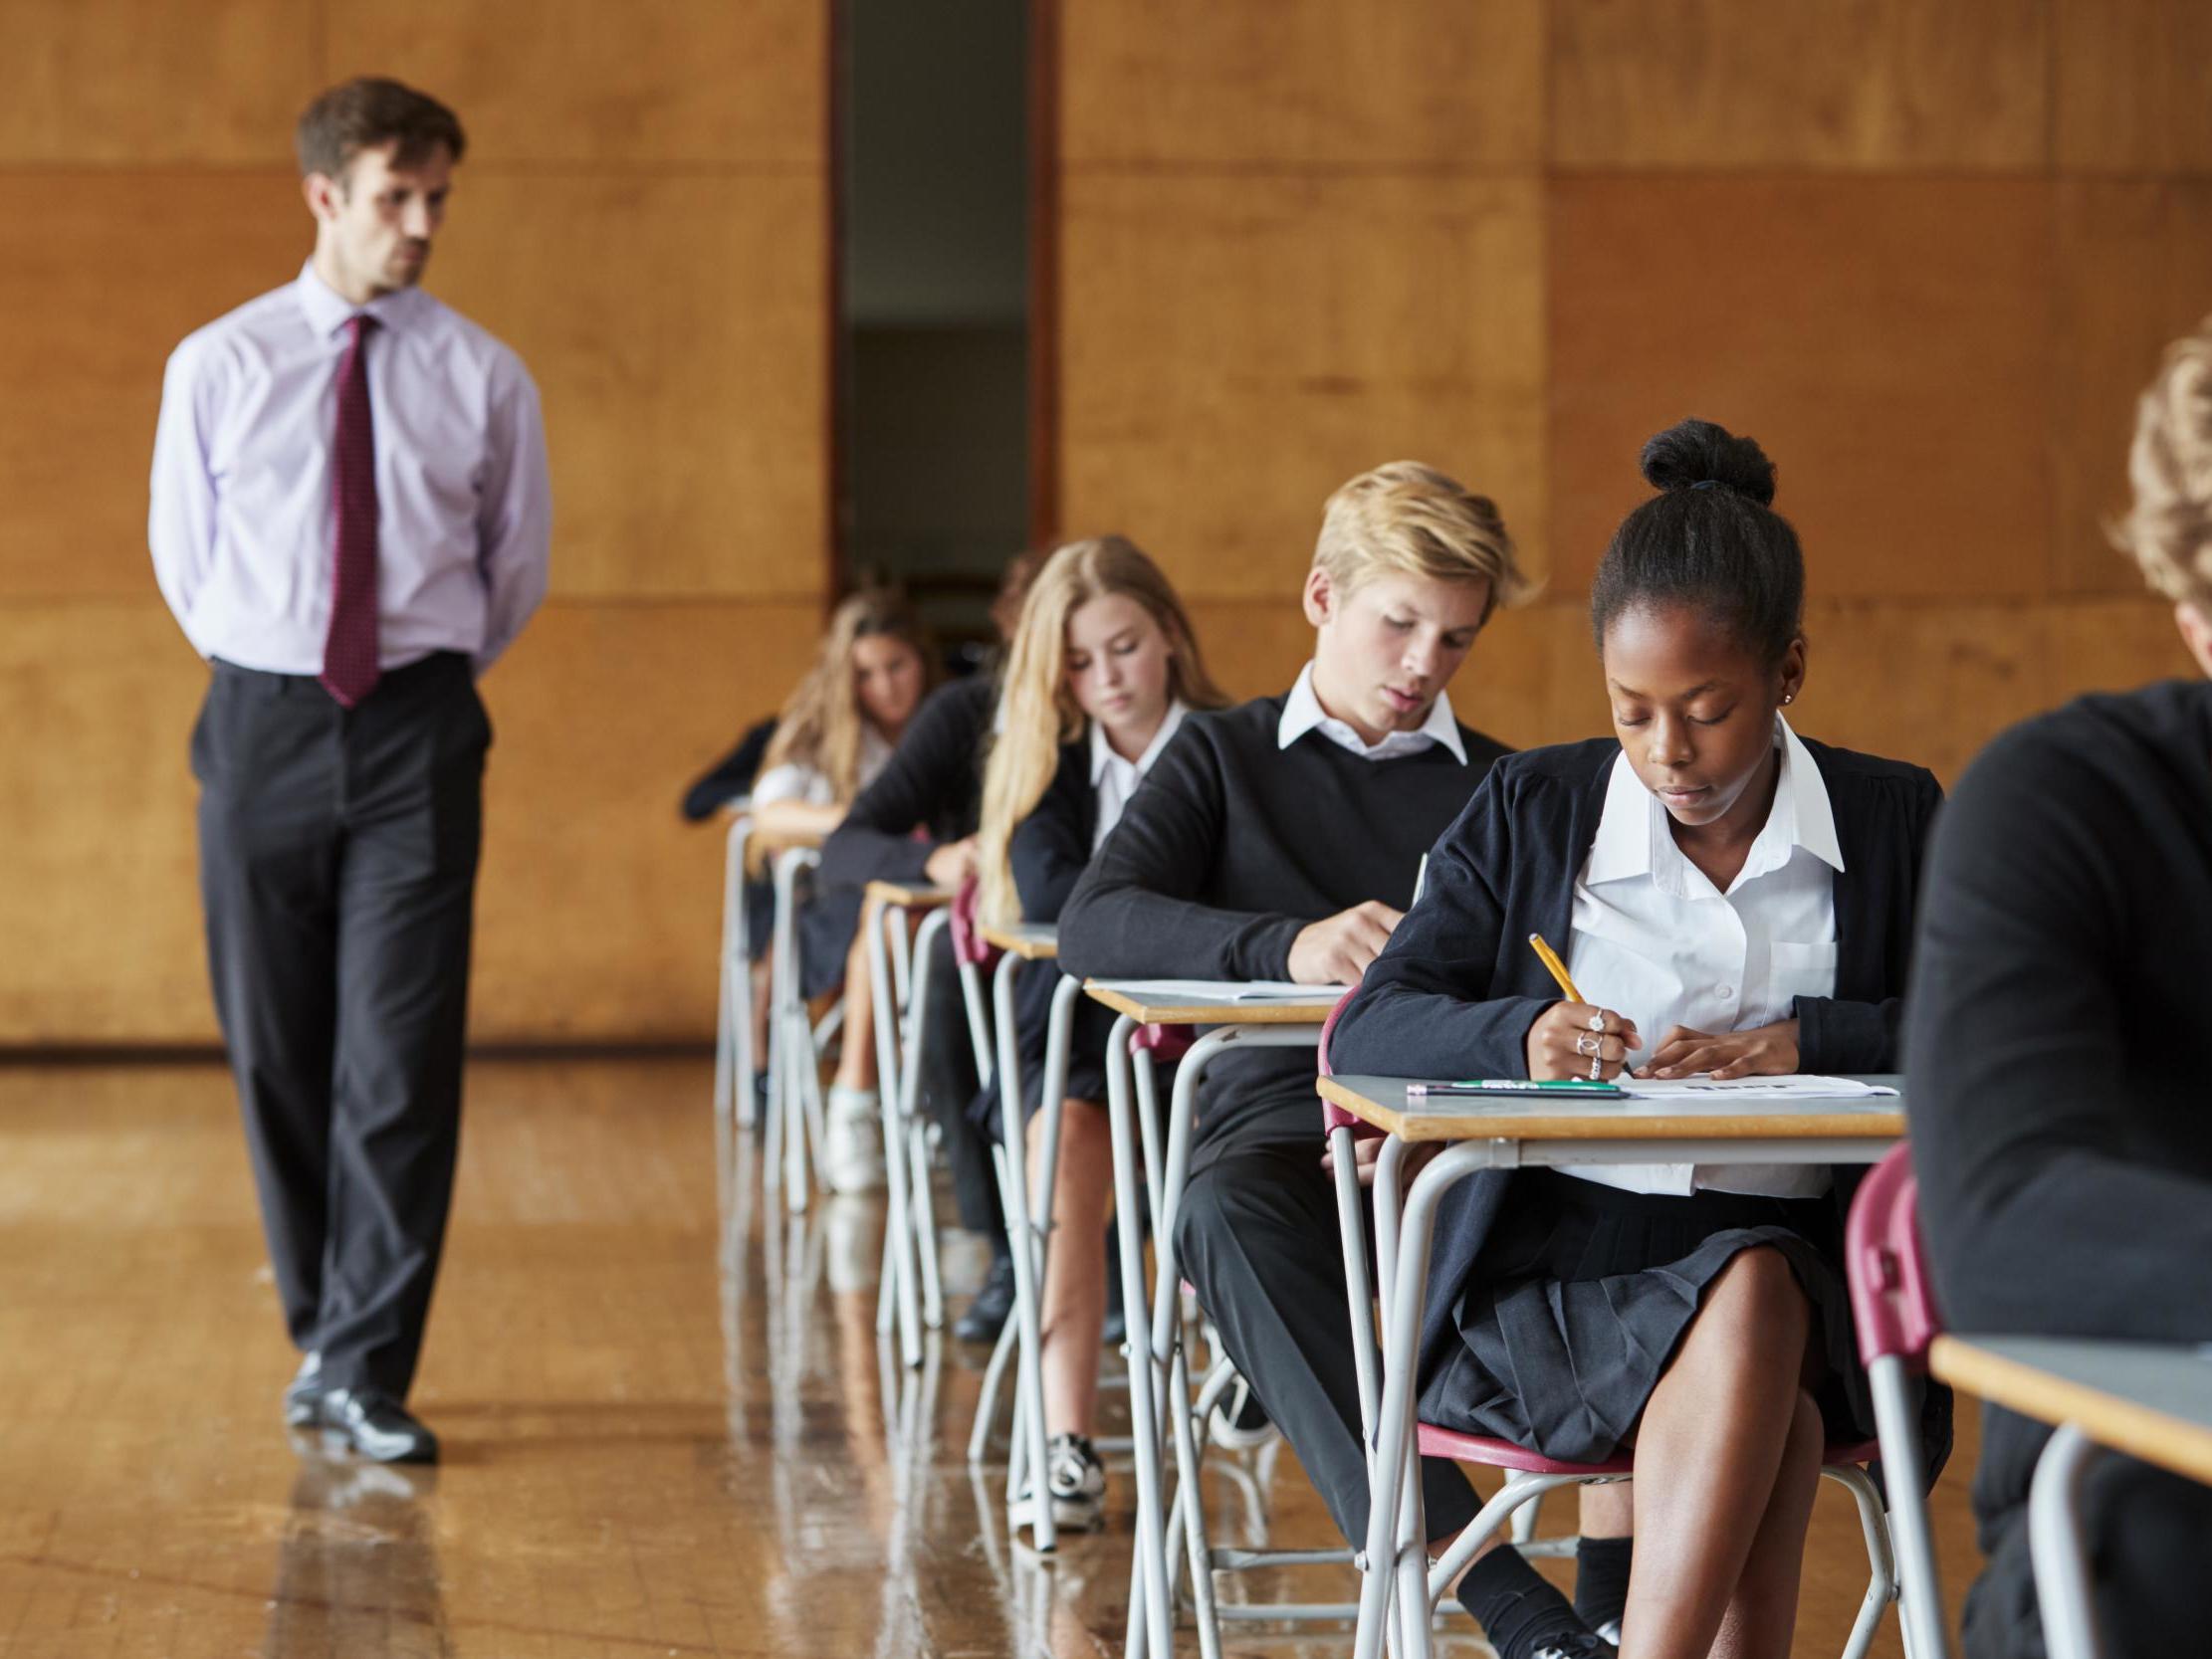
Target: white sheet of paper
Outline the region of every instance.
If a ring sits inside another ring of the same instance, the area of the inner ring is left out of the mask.
[[[1332,1006],[1348,986],[1317,986],[1284,981],[1237,981],[1191,979],[1108,980],[1118,990],[1148,1001],[1235,1002],[1240,1001],[1309,1001]]]
[[[1665,1080],[1641,1080],[1625,1074],[1615,1080],[1625,1093],[1639,1099],[1701,1099],[1726,1098],[1732,1101],[1819,1099],[1860,1099],[1899,1094],[1895,1088],[1841,1077],[1806,1075],[1761,1076],[1722,1080],[1706,1076]]]

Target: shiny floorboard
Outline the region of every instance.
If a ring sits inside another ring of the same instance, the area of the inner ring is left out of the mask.
[[[12,1659],[646,1659],[653,1655],[1118,1655],[1127,1587],[1129,1477],[1115,1475],[1112,1528],[1043,1558],[1006,1543],[997,1468],[972,1476],[964,1454],[986,1355],[936,1336],[918,1374],[885,1365],[872,1330],[881,1203],[828,1199],[794,1222],[765,1199],[750,1138],[718,1151],[703,1060],[490,1062],[473,1067],[454,1225],[415,1405],[444,1438],[446,1463],[418,1474],[352,1463],[281,1428],[277,1396],[292,1367],[265,1265],[228,1077],[214,1066],[7,1068],[0,1081],[0,1652]],[[1280,1450],[1217,1460],[1210,1508],[1254,1543],[1326,1544],[1329,1524],[1292,1460]],[[1837,1653],[1866,1579],[1849,1502],[1824,1491],[1808,1559],[1797,1653]],[[1954,1601],[1973,1559],[1962,1473],[1972,1454],[1972,1424],[1937,1498],[1937,1527]],[[1231,1629],[1229,1654],[1285,1656],[1345,1652],[1342,1627],[1301,1634]],[[1334,1599],[1342,1570],[1304,1569],[1244,1585],[1250,1599]],[[946,1253],[952,1304],[980,1273],[981,1254],[956,1239]],[[1455,1659],[1489,1651],[1456,1615],[1438,1646]],[[1876,1652],[1899,1653],[1892,1620]]]

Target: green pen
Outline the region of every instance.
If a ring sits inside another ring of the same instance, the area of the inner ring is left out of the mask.
[[[1406,1091],[1408,1100],[1436,1097],[1475,1097],[1497,1095],[1607,1099],[1614,1100],[1626,1098],[1626,1092],[1615,1083],[1582,1079],[1552,1080],[1503,1079],[1484,1079],[1453,1082],[1408,1084]]]

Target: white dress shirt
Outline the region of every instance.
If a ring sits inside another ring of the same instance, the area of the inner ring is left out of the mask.
[[[748,795],[754,808],[787,800],[815,806],[834,805],[834,788],[827,774],[809,765],[794,761],[784,761],[761,773]],[[856,792],[871,783],[889,759],[893,749],[872,724],[863,723],[856,771]]]
[[[1117,823],[1131,797],[1189,712],[1181,700],[1175,700],[1146,749],[1133,761],[1123,758],[1113,747],[1103,726],[1094,720],[1089,725],[1090,774],[1096,802],[1097,818],[1091,849],[1094,854]]]
[[[1844,868],[1830,800],[1816,763],[1781,717],[1776,718],[1780,772],[1770,813],[1729,890],[1721,892],[1675,845],[1665,807],[1639,780],[1625,753],[1615,761],[1599,828],[1575,889],[1567,956],[1570,976],[1586,1001],[1614,1010],[1635,1023],[1645,1044],[1628,1057],[1638,1067],[1672,1025],[1715,1033],[1754,1028],[1793,1017],[1794,997],[1834,995],[1837,967],[1834,876]],[[1564,1172],[1634,1191],[1685,1194],[1699,1188],[1799,1197],[1827,1191],[1833,1177],[1825,1166],[1650,1164],[1573,1166]]]
[[[300,676],[322,672],[334,562],[332,503],[335,385],[351,315],[363,311],[379,324],[365,336],[378,504],[378,637],[380,666],[388,671],[441,650],[469,654],[480,672],[512,642],[545,595],[552,507],[537,389],[517,354],[485,330],[416,288],[397,291],[355,308],[323,283],[309,264],[297,279],[189,334],[168,360],[152,465],[149,540],[159,588],[196,651],[248,668]]]
[[[1433,744],[1442,744],[1463,766],[1467,762],[1463,742],[1446,693],[1440,689],[1421,726],[1409,731],[1392,730],[1370,746],[1350,725],[1325,713],[1312,687],[1312,663],[1303,666],[1286,701],[1278,725],[1278,749],[1285,749],[1311,729],[1366,759],[1380,761],[1420,752]]]

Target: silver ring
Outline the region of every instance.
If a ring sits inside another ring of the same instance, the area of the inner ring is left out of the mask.
[[[1590,1080],[1594,1082],[1602,1081],[1600,1068],[1601,1064],[1600,1059],[1594,1056],[1591,1063]]]
[[[1578,1033],[1575,1043],[1575,1052],[1581,1056],[1593,1056],[1597,1051],[1593,1044],[1593,1039],[1588,1032]]]
[[[1588,1023],[1588,1029],[1593,1032],[1603,1033],[1605,1029],[1605,1017],[1602,1011],[1593,1013]]]

